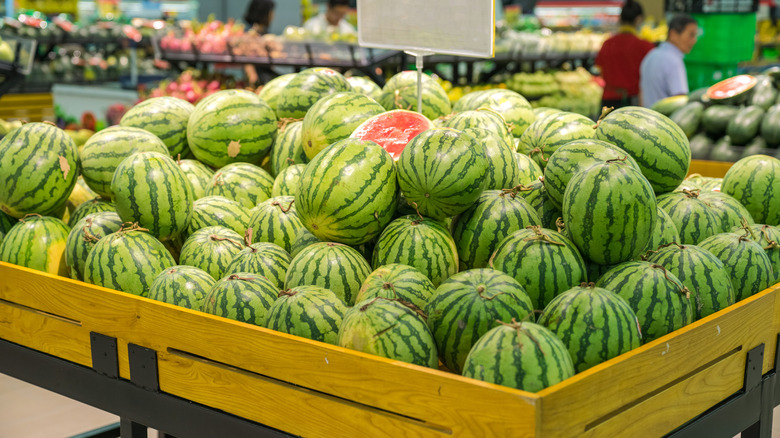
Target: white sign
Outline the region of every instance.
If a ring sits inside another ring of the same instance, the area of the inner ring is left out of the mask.
[[[404,50],[413,53],[435,53],[479,57],[492,57],[494,48],[495,8],[493,0],[357,0],[358,28],[358,39],[361,46],[400,50]]]

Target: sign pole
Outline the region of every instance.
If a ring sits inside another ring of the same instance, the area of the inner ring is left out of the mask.
[[[422,114],[422,86],[423,64],[423,54],[418,53],[416,56],[417,83],[417,112]]]

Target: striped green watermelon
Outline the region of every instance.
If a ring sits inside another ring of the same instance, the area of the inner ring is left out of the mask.
[[[311,159],[328,146],[338,141],[348,138],[356,128],[368,119],[385,111],[383,107],[370,97],[354,92],[341,92],[325,96],[314,104],[308,111],[303,119],[302,138],[302,145],[307,158]]]
[[[70,231],[66,242],[65,255],[65,260],[67,265],[70,269],[70,274],[71,278],[83,281],[84,277],[85,262],[90,251],[100,239],[121,229],[122,221],[116,212],[111,211],[94,213],[87,216],[76,222]]]
[[[11,229],[13,225],[17,222],[17,220],[0,211],[0,243],[1,243],[7,231]]]
[[[502,272],[491,269],[473,269],[453,275],[439,286],[425,308],[425,312],[428,316],[427,323],[434,337],[440,359],[447,368],[458,373],[462,372],[464,363],[469,352],[478,339],[489,330],[497,326],[500,321],[534,319],[534,309],[530,298],[523,287],[513,278]]]
[[[599,280],[596,285],[620,296],[626,300],[638,318],[644,344],[674,331],[693,322],[694,318],[693,305],[690,299],[690,293],[680,280],[660,265],[642,261],[632,261],[623,263],[605,273]]]
[[[110,234],[100,239],[90,251],[85,262],[84,275],[84,281],[93,284],[146,297],[153,281],[160,272],[176,264],[173,258],[160,241],[147,232],[136,229],[129,229]]]
[[[541,118],[548,116],[548,115],[563,112],[563,110],[557,108],[545,107],[534,107],[533,111],[536,117],[534,121]]]
[[[773,270],[775,277],[771,284],[780,283],[780,228],[774,226],[759,224],[751,224],[745,236],[749,237],[763,247],[772,264]],[[743,225],[731,231],[737,233],[746,231]]]
[[[293,258],[305,248],[316,243],[323,242],[304,227],[296,236],[291,248],[290,254]]]
[[[166,96],[148,99],[137,104],[125,113],[119,124],[124,127],[133,127],[143,129],[153,134],[165,143],[171,157],[185,156],[189,154],[189,148],[187,140],[187,126],[189,118],[194,110],[194,106],[185,100],[173,97]]]
[[[584,283],[559,295],[545,308],[538,322],[552,331],[566,346],[571,355],[576,372],[580,372],[640,346],[643,339],[637,317],[629,305],[622,297],[608,290]]]
[[[0,243],[0,261],[9,263],[57,275],[68,276],[68,267],[66,260],[65,251],[70,228],[60,220],[52,217],[36,215],[30,215],[19,220],[7,233]]]
[[[361,93],[373,99],[378,101],[382,93],[382,89],[373,81],[365,77],[359,76],[354,76],[346,78],[350,84],[352,88],[355,92]]]
[[[679,279],[691,293],[691,301],[694,305],[694,316],[696,320],[706,317],[735,303],[735,292],[729,273],[722,262],[710,252],[697,246],[687,245],[671,244],[649,254],[647,260],[652,263],[660,264]]]
[[[276,111],[279,118],[291,118],[302,119],[313,105],[322,98],[333,93],[351,91],[351,87],[344,76],[332,69],[320,67],[316,67],[301,71],[282,89],[278,97],[277,109]]]
[[[278,175],[287,167],[294,164],[305,164],[309,161],[303,149],[302,136],[303,121],[297,121],[289,122],[281,121],[278,134],[274,142],[271,153],[271,161],[272,175]]]
[[[277,110],[279,97],[286,86],[296,75],[296,73],[287,73],[289,74],[284,74],[272,79],[263,86],[257,91],[257,95],[276,113]]]
[[[79,221],[90,214],[102,212],[116,212],[116,211],[112,203],[101,198],[97,197],[81,204],[71,213],[68,219],[68,226],[72,227]]]
[[[543,176],[543,171],[535,161],[526,155],[515,152],[514,155],[519,172],[518,179],[518,183],[527,186],[531,185],[541,177]]]
[[[536,161],[543,170],[549,159],[554,152],[563,145],[575,140],[590,139],[594,138],[593,121],[583,115],[567,112],[559,112],[535,120],[521,136],[518,148],[518,152],[527,154]]]
[[[405,71],[395,75],[389,79],[383,88],[382,93],[378,101],[386,110],[402,109],[416,111],[418,102],[417,93],[417,71]],[[429,76],[424,74],[422,78],[422,113],[426,118],[433,120],[451,113],[452,109],[447,93],[440,84]]]
[[[339,330],[338,345],[347,348],[392,359],[437,369],[438,361],[436,345],[424,318],[413,309],[396,301],[378,297],[354,306],[346,312]]]
[[[193,266],[178,265],[162,271],[154,280],[150,288],[148,298],[194,310],[201,310],[207,294],[216,283],[214,278],[206,272]]]
[[[251,273],[236,273],[225,277],[216,282],[204,299],[202,310],[207,313],[238,321],[260,326],[264,326],[269,309],[277,297],[278,291],[274,284],[264,277]]]
[[[563,199],[563,218],[568,234],[584,256],[594,262],[605,265],[618,263],[635,258],[644,250],[652,236],[657,218],[657,206],[652,187],[639,171],[626,161],[610,160],[605,162],[597,163],[573,176],[567,186]]]
[[[501,141],[511,145],[514,139],[504,119],[498,112],[485,108],[478,110],[471,110],[453,114],[441,119],[439,127],[447,127],[462,131],[468,128],[477,128],[491,131],[496,135],[500,137]]]
[[[268,311],[266,318],[265,327],[282,332],[335,345],[337,344],[339,328],[348,309],[344,302],[330,290],[316,286],[299,286],[279,293],[279,297],[274,302]]]
[[[732,284],[734,288],[736,301],[742,300],[760,292],[772,285],[776,277],[772,267],[772,262],[762,247],[747,236],[736,233],[722,233],[710,237],[702,241],[699,246],[703,249],[709,251],[722,262],[730,275]]]
[[[515,321],[511,323],[502,323],[488,331],[476,342],[466,358],[463,368],[463,376],[531,392],[538,392],[545,388],[556,384],[574,375],[575,371],[570,354],[563,342],[553,333],[543,326],[529,322],[519,323]]]
[[[191,220],[194,198],[192,186],[174,160],[166,155],[156,152],[140,152],[130,156],[118,165],[111,186],[114,197],[114,207],[123,221],[138,223],[141,227],[149,230],[151,234],[161,240],[168,240],[187,230]]]
[[[596,163],[617,159],[626,158],[626,163],[639,170],[638,164],[626,152],[614,145],[600,140],[586,139],[588,140],[577,140],[564,144],[551,155],[544,169],[544,186],[551,201],[556,207],[561,208],[566,187],[574,175]]]
[[[285,277],[291,261],[291,256],[280,247],[271,243],[259,242],[246,246],[236,254],[225,270],[226,273],[231,274],[246,272],[254,273],[262,276],[271,281],[277,290],[283,290]]]
[[[74,142],[64,131],[49,123],[28,123],[5,136],[0,141],[0,211],[18,219],[30,213],[51,214],[64,205],[75,185],[81,169],[78,150]]]
[[[378,297],[390,299],[396,299],[410,303],[419,308],[423,309],[435,292],[435,288],[430,280],[418,270],[411,266],[400,264],[389,264],[378,267],[364,280],[358,293],[355,302],[361,302]]]
[[[320,286],[332,291],[349,306],[353,305],[363,282],[371,272],[371,267],[359,252],[346,245],[330,242],[321,242],[307,247],[294,257],[290,263],[285,280],[285,288],[289,289],[299,286]]]
[[[729,232],[735,227],[741,226],[745,220],[749,224],[753,224],[754,221],[750,213],[741,203],[726,193],[710,191],[706,191],[699,194],[699,199],[705,203],[718,218],[718,224],[715,229],[717,233]]]
[[[203,228],[190,235],[182,246],[178,262],[183,265],[193,266],[203,270],[211,275],[215,280],[219,280],[225,275],[230,273],[227,269],[237,253],[243,249],[242,236],[225,227],[214,226]]]
[[[416,203],[421,214],[436,219],[442,219],[462,213],[477,200],[485,186],[489,164],[483,147],[473,136],[448,128],[433,128],[418,135],[405,147],[397,164],[398,170],[398,183],[403,194],[409,203]]]
[[[759,223],[771,225],[780,225],[780,160],[766,155],[756,155],[741,159],[729,169],[723,180],[721,191],[733,197],[745,206],[755,221]]]
[[[409,215],[396,219],[387,226],[380,236],[376,244],[371,264],[374,268],[393,263],[409,265],[417,269],[429,278],[436,287],[449,277],[458,272],[458,257],[456,245],[447,229],[435,220]]]
[[[513,233],[529,226],[542,226],[541,221],[536,212],[519,194],[516,190],[486,190],[470,208],[456,218],[453,231],[453,236],[458,252],[460,270],[488,267],[489,259],[501,241]]]
[[[294,196],[297,191],[299,190],[301,177],[306,167],[304,164],[295,164],[284,169],[276,176],[272,189],[272,197],[287,196]]]
[[[599,122],[595,134],[595,138],[612,143],[631,154],[657,194],[669,192],[678,187],[687,174],[691,160],[691,149],[687,138],[681,128],[667,117],[649,109],[638,107],[624,107],[611,112]]]
[[[187,139],[193,154],[198,160],[212,167],[222,167],[230,163],[239,162],[259,163],[270,150],[277,131],[277,118],[272,109],[253,93],[245,90],[224,90],[216,93],[198,103],[189,119],[187,130]]]
[[[184,173],[186,177],[192,185],[195,199],[199,199],[205,197],[208,186],[214,175],[214,171],[204,164],[196,160],[177,160],[177,163]]]
[[[553,204],[545,188],[543,176],[526,186],[517,187],[517,193],[526,200],[531,207],[536,211],[541,221],[543,227],[552,229],[556,228],[557,220],[563,216],[562,211]]]
[[[514,187],[521,183],[520,178],[520,170],[511,145],[503,140],[497,135],[494,132],[479,128],[467,128],[461,131],[466,134],[470,135],[483,145],[486,157],[488,161],[487,182],[484,188],[486,190],[500,190]]]
[[[111,182],[116,169],[122,161],[137,152],[158,152],[167,156],[169,152],[164,142],[149,132],[138,128],[114,126],[100,131],[91,137],[85,144],[80,153],[82,166],[82,173],[85,181],[91,189],[103,198],[109,200],[113,198],[113,193],[111,189]]]
[[[250,209],[271,197],[274,180],[269,173],[257,166],[249,163],[232,163],[217,171],[209,184],[206,196],[221,196],[238,202],[246,208]]]
[[[657,218],[654,229],[649,242],[645,248],[645,251],[651,251],[655,250],[661,246],[670,244],[674,242],[680,242],[680,235],[673,220],[664,210],[657,206]]]
[[[315,157],[307,166],[301,178],[299,189],[295,196],[297,212],[304,226],[320,239],[354,245],[364,243],[376,237],[392,219],[396,206],[397,187],[395,166],[391,156],[375,143],[356,139],[346,139],[333,144]]]
[[[489,262],[489,267],[506,273],[518,281],[525,289],[530,296],[535,309],[542,309],[558,295],[586,279],[586,268],[584,260],[572,242],[562,234],[555,231],[533,226],[509,235],[499,244]]]
[[[505,89],[488,89],[469,93],[461,97],[453,106],[453,111],[458,112],[469,110],[476,110],[480,108],[488,108],[493,110],[502,115],[510,129],[513,136],[519,138],[532,123],[536,118],[531,106],[523,96],[516,92]]]
[[[254,209],[248,228],[252,228],[255,242],[268,242],[276,244],[288,252],[292,252],[292,247],[300,232],[305,228],[299,217],[295,207],[295,199],[291,196],[282,196],[272,198],[260,204]]]
[[[707,204],[698,198],[699,191],[684,191],[667,193],[658,197],[658,206],[666,212],[672,219],[680,235],[680,244],[696,244],[715,234],[720,227],[720,219],[710,208]]]
[[[353,131],[349,138],[372,141],[378,144],[385,150],[397,161],[407,144],[420,133],[434,126],[431,121],[421,114],[412,111],[402,110],[391,110],[373,117],[365,121]]]
[[[236,201],[231,200],[221,196],[208,196],[196,200],[193,204],[193,211],[187,233],[191,234],[202,228],[212,226],[222,226],[231,229],[240,235],[244,235],[248,227],[251,216],[249,210]]]

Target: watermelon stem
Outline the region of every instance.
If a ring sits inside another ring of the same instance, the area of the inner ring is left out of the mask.
[[[529,158],[530,156],[532,159],[534,154],[541,154],[541,160],[548,163],[549,159],[545,156],[543,149],[538,147],[533,149],[528,153]]]
[[[527,187],[522,184],[519,184],[514,187],[509,189],[502,189],[502,196],[507,194],[509,195],[514,199],[520,191],[533,191],[533,188]]]
[[[769,235],[767,229],[770,227],[767,225],[763,225],[761,230],[764,238],[768,243],[768,246],[764,247],[765,250],[770,250],[780,248],[780,245],[776,241],[771,239]],[[743,217],[743,221],[745,220]]]
[[[413,221],[412,223],[413,225],[417,225],[422,222],[424,218],[421,214],[418,207],[418,205],[415,201],[409,202],[407,201],[409,205],[413,207],[419,218],[419,221]]]
[[[595,282],[581,282],[580,285],[581,288],[587,288],[594,289],[596,286]]]
[[[86,242],[96,242],[100,240],[96,235],[92,234],[89,230],[91,227],[93,223],[93,219],[92,217],[88,217],[87,219],[86,217],[86,223],[82,230],[84,235],[82,239]]]
[[[149,232],[149,229],[143,228],[137,223],[139,222],[124,222],[121,226],[119,231],[117,232],[122,233],[124,233],[130,231],[140,231]]]
[[[282,212],[287,213],[290,211],[295,200],[293,199],[289,204],[286,209],[283,206],[282,208],[278,201],[274,201],[271,205],[278,206]]]
[[[235,239],[221,237],[216,234],[212,234],[208,237],[213,241],[225,241],[229,242],[233,244],[239,248],[239,250],[243,249],[243,246],[241,242],[234,240]]]
[[[757,239],[757,237],[753,231],[750,225],[745,217],[742,217],[742,224],[740,228],[745,231],[745,236],[750,235],[753,239]],[[765,239],[770,240],[769,237],[765,235]],[[763,227],[762,230],[763,232]]]
[[[668,270],[663,266],[658,264],[651,264],[650,268],[659,269],[663,272],[666,279],[673,284],[680,290],[680,294],[685,296],[686,298],[690,299],[690,291],[685,285],[681,283],[679,284],[671,279],[669,276]]]
[[[565,224],[561,217],[558,217],[556,220],[555,224],[557,228],[557,230],[560,234],[565,228]]]
[[[247,228],[246,233],[245,231],[244,238],[245,246],[250,247],[251,247],[251,245],[253,234],[253,230],[250,226],[250,228]],[[253,253],[257,250],[253,248]]]
[[[595,131],[600,125],[600,124],[604,118],[616,108],[612,107],[603,106],[602,108],[602,112],[599,118],[593,128]]]
[[[513,317],[510,324],[497,319],[496,321],[500,324],[511,328],[517,331],[518,337],[521,332],[525,330],[524,325],[523,327],[523,322],[519,322]],[[537,348],[541,352],[542,350],[541,346],[539,343],[534,337],[527,333],[529,339],[534,342]],[[522,345],[518,343],[518,348],[522,348]]]
[[[535,232],[535,236],[524,239],[526,241],[539,240],[548,243],[560,246],[565,246],[565,243],[556,241],[542,231],[542,226],[530,226],[526,229],[530,229]]]
[[[621,162],[625,162],[627,159],[627,155],[620,158],[616,158],[605,161],[608,163]]]
[[[251,281],[252,279],[253,278],[243,277],[242,277],[238,274],[232,274],[226,279],[231,280]]]
[[[42,215],[35,213],[28,213],[20,219],[19,220],[20,222],[25,223],[25,219],[28,219],[29,217],[36,216],[41,219]]]
[[[297,294],[299,292],[291,289],[287,289],[279,292],[278,297],[287,296],[293,296]]]
[[[657,248],[654,250],[650,250],[646,251],[643,255],[640,256],[641,260],[646,261],[648,261],[647,260],[651,254],[657,253],[659,250],[670,246],[675,245],[680,249],[685,249],[686,247],[685,245],[681,245],[676,242],[672,242],[665,244],[661,245]]]
[[[692,189],[694,190],[683,189],[682,192],[688,196],[690,198],[698,198],[700,194],[700,189]]]

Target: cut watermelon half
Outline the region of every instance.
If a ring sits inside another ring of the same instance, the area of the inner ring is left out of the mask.
[[[713,85],[707,90],[706,95],[713,102],[729,104],[736,104],[748,97],[750,91],[754,88],[757,83],[757,79],[753,76],[749,75],[738,75],[719,82]]]
[[[384,149],[397,161],[406,145],[418,134],[434,127],[432,122],[420,113],[406,110],[393,110],[375,116],[367,120],[355,129],[350,137],[365,140],[369,140],[378,144]]]

